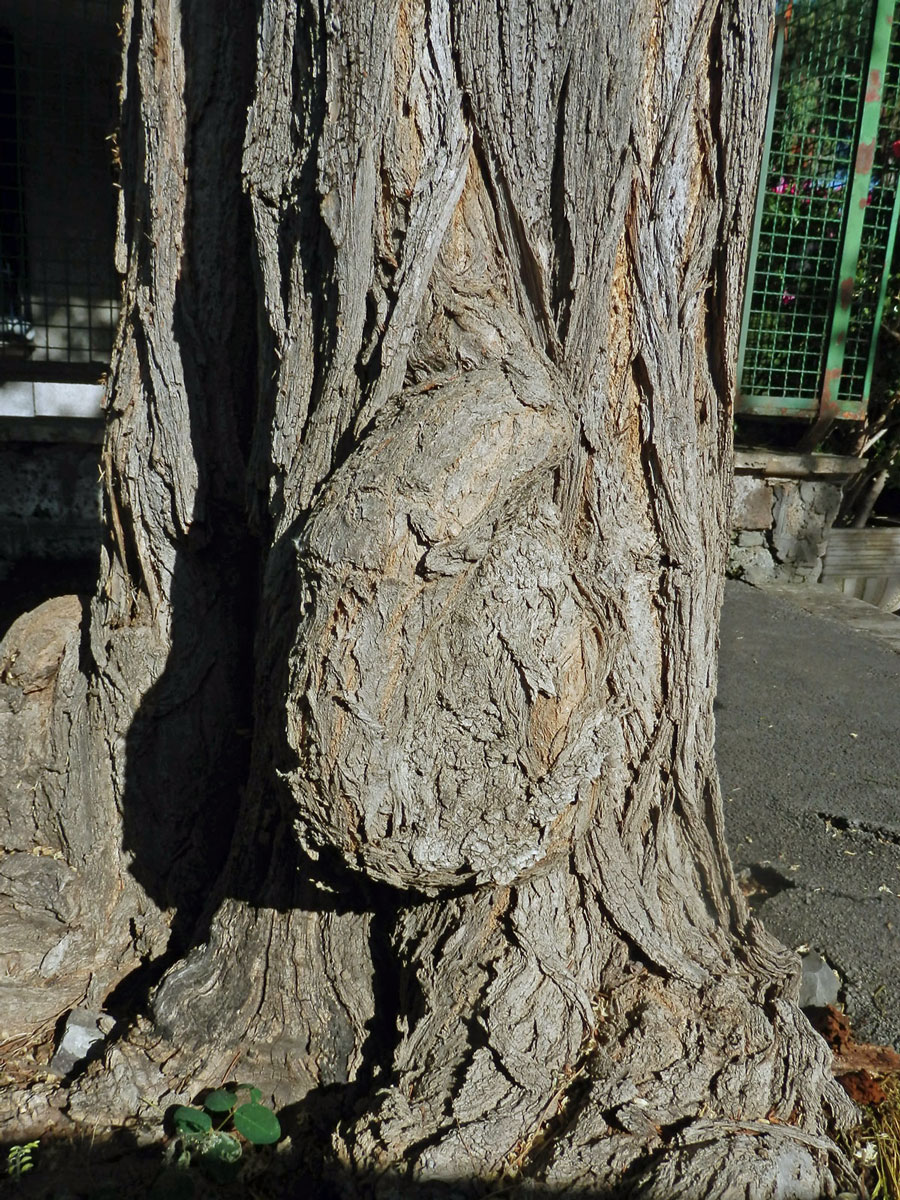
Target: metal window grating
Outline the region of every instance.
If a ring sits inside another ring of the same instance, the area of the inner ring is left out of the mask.
[[[749,266],[739,365],[742,395],[740,411],[766,415],[861,417],[865,413],[877,332],[897,220],[898,90],[900,83],[900,28],[893,26],[894,0],[794,0],[780,4],[767,137]]]
[[[122,4],[109,0],[0,0],[0,377],[72,380],[98,379],[108,365],[119,305],[119,287],[113,264],[115,206],[109,138],[116,126],[117,26]]]

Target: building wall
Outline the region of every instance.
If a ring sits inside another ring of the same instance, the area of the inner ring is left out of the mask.
[[[101,537],[99,475],[99,429],[96,423],[78,420],[74,431],[56,419],[49,429],[46,422],[29,420],[30,431],[57,439],[75,436],[83,440],[23,440],[21,429],[13,430],[10,440],[0,440],[0,580],[9,577],[17,566],[26,563],[96,562]],[[0,423],[0,437],[10,437],[9,422]]]

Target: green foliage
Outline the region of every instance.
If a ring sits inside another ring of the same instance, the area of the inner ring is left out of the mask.
[[[234,1125],[238,1132],[253,1144],[271,1144],[277,1142],[281,1136],[280,1122],[272,1110],[255,1102],[249,1102],[241,1105],[234,1110],[232,1117]]]
[[[33,1154],[39,1145],[39,1141],[35,1140],[21,1145],[15,1145],[9,1148],[7,1158],[7,1174],[16,1184],[21,1180],[22,1176],[34,1167]]]
[[[210,1092],[203,1101],[204,1107],[209,1113],[231,1113],[235,1106],[235,1094],[231,1089],[222,1088]]]
[[[273,1110],[261,1103],[262,1091],[251,1084],[231,1083],[222,1088],[210,1091],[197,1106],[174,1106],[167,1115],[175,1136],[167,1154],[168,1162],[155,1182],[149,1200],[189,1200],[194,1194],[194,1182],[190,1169],[195,1163],[213,1183],[227,1184],[236,1178],[243,1152],[241,1138],[253,1145],[273,1144],[282,1137],[280,1122]]]
[[[841,514],[837,524],[852,524],[864,502],[870,483],[884,470],[888,471],[885,500],[892,489],[895,497],[900,490],[900,238],[898,238],[887,288],[883,318],[878,343],[868,407],[864,420],[860,422],[840,422],[830,431],[823,448],[827,453],[864,455],[868,462],[863,471],[845,486]],[[890,511],[890,500],[885,507]]]
[[[204,1139],[197,1149],[197,1161],[208,1176],[217,1183],[226,1184],[232,1181],[236,1176],[242,1154],[241,1144],[232,1134],[222,1131],[214,1131]],[[277,1122],[275,1115],[268,1109],[262,1109],[267,1113]]]
[[[180,1106],[175,1108],[172,1114],[172,1120],[177,1134],[183,1137],[189,1137],[202,1136],[212,1130],[212,1118],[206,1111],[192,1107]]]

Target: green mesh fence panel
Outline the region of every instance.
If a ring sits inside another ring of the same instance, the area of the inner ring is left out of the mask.
[[[894,0],[794,0],[780,5],[767,135],[750,257],[739,365],[742,394],[738,410],[761,415],[863,417],[897,216],[897,185],[900,150],[900,28],[893,27]]]
[[[898,211],[898,170],[900,161],[900,20],[892,23],[879,126],[875,147],[872,176],[862,229],[859,259],[855,274],[845,352],[838,396],[841,407],[859,406],[854,415],[862,416],[868,403],[878,329],[880,325],[896,235]]]

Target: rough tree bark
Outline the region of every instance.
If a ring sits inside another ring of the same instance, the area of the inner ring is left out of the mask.
[[[267,1083],[360,1191],[468,1179],[614,1188],[644,1197],[831,1196],[841,1160],[825,1131],[848,1111],[830,1076],[828,1054],[796,1007],[797,963],[748,916],[725,851],[713,749],[716,631],[726,539],[737,300],[757,162],[770,30],[765,0],[612,4],[595,0],[359,0],[204,4],[126,0],[119,258],[125,284],[103,459],[108,533],[98,590],[83,620],[70,600],[22,618],[3,646],[3,735],[19,756],[0,885],[11,910],[5,1036],[25,1039],[81,998],[123,1015],[103,1060],[72,1088],[69,1115],[93,1121],[239,1070]],[[136,1019],[128,1007],[149,991],[149,1009]]]

